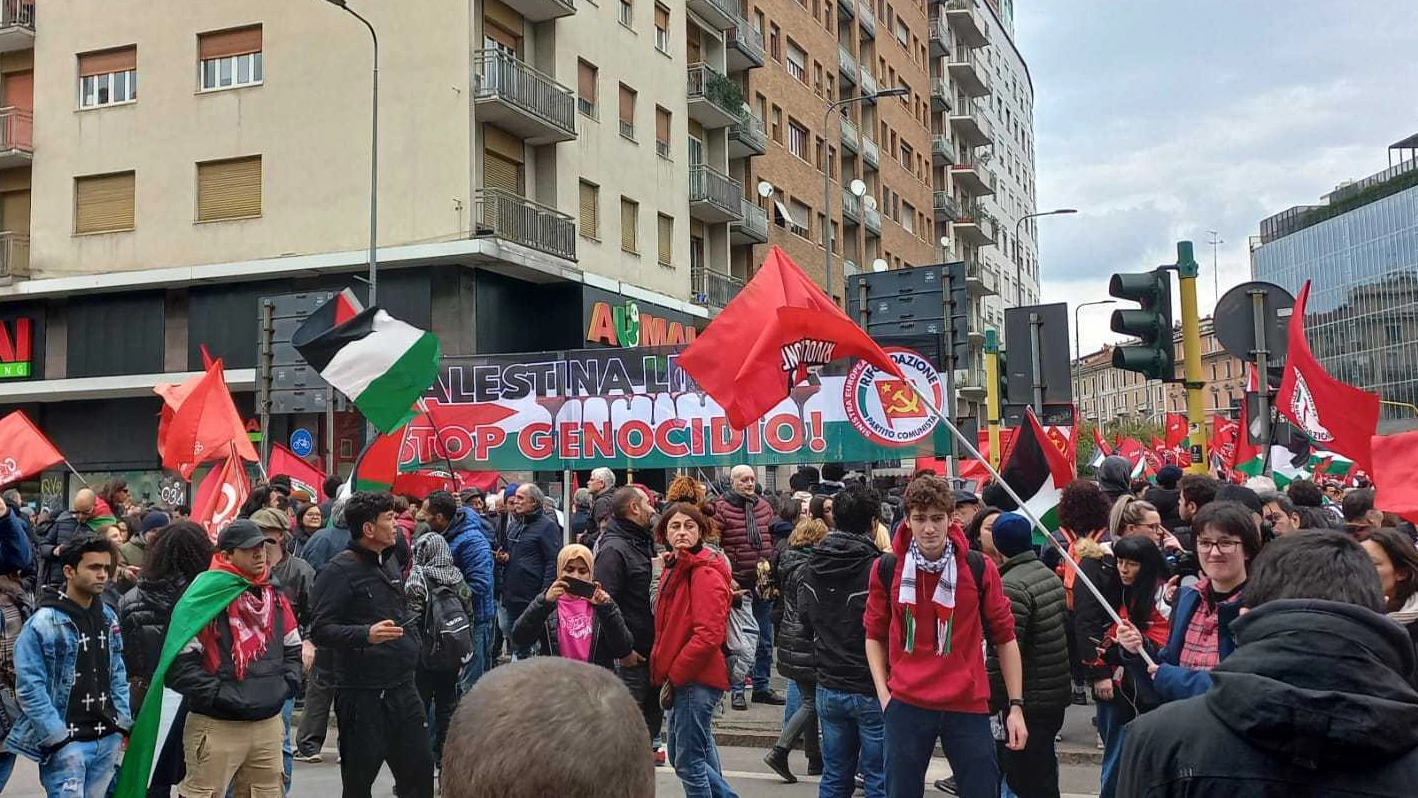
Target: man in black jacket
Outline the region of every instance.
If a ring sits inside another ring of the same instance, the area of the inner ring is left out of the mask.
[[[824,798],[845,798],[852,795],[859,765],[865,781],[867,798],[884,797],[884,720],[865,653],[866,630],[863,623],[871,571],[881,553],[870,537],[880,508],[880,495],[873,489],[858,484],[836,494],[833,511],[838,528],[814,548],[798,596],[798,612],[804,635],[814,641],[813,651],[823,767],[820,795]]]
[[[233,785],[237,794],[277,794],[285,789],[282,751],[285,734],[282,707],[299,690],[301,670],[301,638],[290,602],[270,581],[265,549],[266,538],[258,526],[248,519],[236,519],[220,533],[212,569],[236,573],[251,584],[183,647],[169,669],[165,684],[184,697],[189,711],[182,734],[187,770],[178,793],[195,798],[222,796]]]
[[[315,580],[312,635],[318,647],[333,652],[330,680],[336,692],[335,709],[338,720],[343,794],[347,798],[367,798],[381,766],[387,761],[395,780],[397,794],[404,798],[432,798],[434,765],[423,705],[414,683],[421,650],[417,623],[411,625],[400,568],[392,553],[397,535],[393,497],[386,493],[357,492],[345,504],[345,518],[352,537],[349,548],[331,560]]]
[[[652,738],[660,732],[663,714],[659,704],[658,691],[651,686],[649,676],[649,656],[654,643],[654,619],[650,601],[650,589],[653,571],[654,545],[649,525],[653,510],[642,492],[634,487],[622,487],[611,494],[611,516],[600,539],[599,550],[595,558],[594,577],[619,607],[633,638],[632,653],[614,663],[601,661],[596,664],[614,667],[640,707]]]
[[[1239,647],[1211,672],[1212,686],[1204,695],[1166,704],[1131,723],[1121,757],[1119,795],[1141,798],[1172,796],[1336,795],[1411,796],[1418,781],[1418,692],[1410,682],[1416,662],[1412,642],[1403,629],[1382,615],[1385,604],[1379,577],[1362,548],[1346,535],[1328,530],[1288,534],[1266,545],[1252,565],[1243,600],[1250,610],[1231,626]]]
[[[497,560],[507,563],[502,585],[502,600],[508,620],[504,633],[510,639],[511,626],[536,596],[545,592],[556,578],[556,561],[563,544],[562,532],[554,518],[548,515],[543,505],[544,495],[535,484],[526,483],[519,486],[509,500],[512,509],[505,550],[496,553]],[[513,654],[520,659],[531,654],[530,649],[516,649]]]
[[[38,584],[52,586],[62,591],[65,580],[61,558],[65,546],[74,538],[87,533],[86,526],[94,512],[97,496],[92,489],[83,488],[76,492],[71,509],[61,512],[43,531],[39,547],[39,575]]]

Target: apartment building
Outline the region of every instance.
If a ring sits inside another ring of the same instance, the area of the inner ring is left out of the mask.
[[[1098,350],[1084,355],[1073,363],[1076,401],[1083,419],[1103,424],[1119,418],[1137,418],[1161,423],[1166,412],[1183,413],[1187,411],[1185,387],[1178,383],[1163,383],[1145,379],[1139,373],[1112,368],[1113,345],[1106,345]],[[1204,317],[1200,323],[1205,410],[1207,416],[1218,414],[1234,417],[1239,411],[1247,387],[1244,363],[1224,350],[1215,336],[1211,317]],[[1185,372],[1182,337],[1179,328],[1174,337],[1176,373],[1180,378]]]

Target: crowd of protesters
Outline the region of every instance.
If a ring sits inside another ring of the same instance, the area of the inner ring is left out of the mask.
[[[800,745],[823,798],[922,796],[937,743],[952,767],[935,788],[966,797],[1060,795],[1056,741],[1068,705],[1092,703],[1102,761],[1100,795],[1247,795],[1276,787],[1407,795],[1418,776],[1418,551],[1412,525],[1375,509],[1373,491],[1295,481],[1282,491],[1260,479],[1244,487],[1166,467],[1153,482],[1131,482],[1126,461],[1108,457],[1095,480],[1078,479],[1063,488],[1050,541],[997,484],[977,494],[928,471],[896,486],[833,466],[800,468],[785,491],[764,490],[753,467],[735,466],[719,481],[677,477],[662,495],[597,468],[562,513],[535,483],[511,484],[494,493],[436,491],[421,499],[361,492],[320,503],[279,476],[254,488],[236,520],[212,536],[181,508],[140,507],[121,478],[77,491],[67,507],[34,511],[12,490],[0,506],[0,716],[6,735],[0,789],[19,755],[36,761],[49,794],[106,796],[140,709],[171,690],[183,699],[165,744],[154,751],[148,795],[280,794],[292,787],[292,762],[322,763],[332,710],[339,722],[337,757],[345,796],[366,796],[386,765],[401,796],[552,794],[653,795],[655,766],[672,767],[688,796],[735,796],[712,735],[715,717],[753,705],[783,706],[782,734],[763,760],[785,782],[797,781],[790,753]],[[166,650],[179,600],[210,570],[234,585],[214,617]],[[573,741],[545,728],[605,729]]]

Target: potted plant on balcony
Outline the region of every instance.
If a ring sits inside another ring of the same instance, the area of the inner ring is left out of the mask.
[[[708,70],[705,81],[704,93],[706,98],[720,107],[730,111],[744,106],[744,100],[741,87],[733,80],[724,75]]]

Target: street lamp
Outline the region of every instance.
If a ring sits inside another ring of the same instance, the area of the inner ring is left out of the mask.
[[[1076,385],[1074,391],[1075,399],[1081,403],[1081,352],[1080,345],[1079,312],[1083,307],[1098,305],[1107,305],[1116,304],[1116,300],[1109,299],[1087,302],[1076,305],[1074,310],[1075,322],[1074,326],[1075,334],[1075,360],[1074,373]]]
[[[373,47],[371,134],[371,176],[368,257],[368,269],[369,303],[372,307],[377,301],[377,253],[378,161],[378,126],[379,64],[379,45],[376,31],[370,22],[347,5],[347,0],[325,0],[330,4],[336,6],[360,21],[370,31]]]
[[[1075,208],[1061,208],[1049,211],[1027,214],[1020,217],[1016,223],[1015,235],[1016,247],[1019,238],[1022,225],[1028,219],[1054,215],[1066,215],[1079,213]],[[1018,276],[1016,287],[1016,306],[1024,306],[1022,272]]]
[[[831,173],[830,164],[824,164],[824,200],[823,204],[825,223],[827,228],[824,232],[825,250],[825,286],[828,297],[833,298],[832,259],[832,249],[833,245],[831,203]],[[823,129],[826,136],[832,112],[845,105],[886,97],[906,96],[910,91],[905,88],[891,88],[874,93],[850,97],[828,103],[823,117]],[[841,129],[839,124],[838,150],[841,151]],[[862,184],[862,191],[865,192],[865,184]]]

